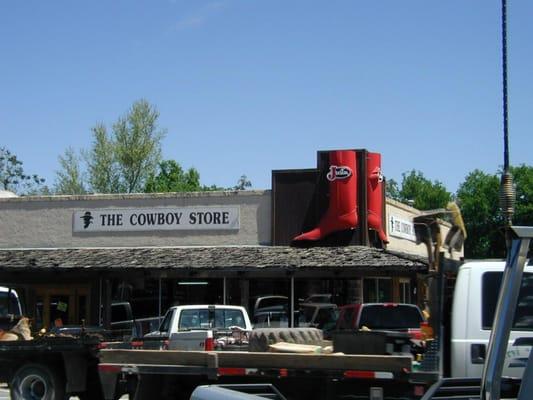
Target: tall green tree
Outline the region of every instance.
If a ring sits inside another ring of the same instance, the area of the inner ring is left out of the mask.
[[[158,170],[156,174],[153,173],[147,180],[145,191],[149,193],[160,192],[182,192],[201,191],[200,178],[199,172],[193,168],[184,171],[180,164],[174,160],[165,160],[159,163]]]
[[[114,147],[117,165],[125,191],[129,193],[143,191],[150,176],[154,174],[161,158],[161,142],[166,132],[159,128],[157,122],[159,115],[157,109],[145,100],[141,100],[134,103],[128,113],[113,125],[114,139]]]
[[[399,201],[401,201],[400,194],[400,189],[398,183],[393,179],[388,179],[384,182],[386,183],[385,192],[386,197]]]
[[[459,202],[468,235],[465,245],[465,256],[469,258],[504,258],[506,253],[503,228],[504,222],[499,203],[501,171],[496,174],[487,174],[476,169],[468,175],[458,189],[456,196]],[[522,165],[515,167],[510,167],[516,189],[515,213],[513,217],[513,225],[533,225],[533,166]]]
[[[512,174],[516,188],[516,196],[515,213],[513,219],[514,225],[533,226],[533,166],[523,164],[516,167],[511,167],[510,170]]]
[[[154,176],[161,157],[161,142],[165,134],[165,130],[158,128],[159,111],[146,100],[140,100],[135,102],[125,115],[119,118],[112,126],[111,134],[103,123],[98,123],[91,129],[93,138],[91,149],[83,152],[85,161],[87,165],[87,182],[84,186],[91,192],[100,193],[144,192],[149,177]],[[58,175],[58,180],[62,179]]]
[[[115,145],[113,141],[110,137],[104,124],[99,123],[92,128],[93,141],[91,149],[85,153],[85,158],[87,162],[88,176],[88,182],[93,192],[98,193],[118,193],[123,191],[123,187],[121,184],[120,174],[116,158]]]
[[[252,185],[251,181],[249,180],[245,174],[242,174],[237,183],[233,188],[233,190],[241,191],[250,188]]]
[[[54,191],[59,194],[85,194],[86,191],[83,174],[80,165],[80,159],[73,148],[69,147],[62,156],[59,156],[60,171],[56,171],[56,180],[54,188]]]
[[[467,175],[464,182],[460,184],[456,194],[464,221],[468,236],[464,246],[465,256],[468,258],[490,258],[502,256],[505,248],[504,237],[501,230],[503,221],[499,209],[499,180],[497,176],[492,174],[488,174],[476,169]]]
[[[21,195],[26,194],[36,194],[45,189],[44,188],[45,179],[35,174],[26,174],[23,167],[23,162],[18,159],[18,157],[5,147],[0,147],[0,189],[8,190]]]
[[[424,210],[435,209],[445,207],[447,203],[451,200],[451,193],[449,193],[441,182],[437,181],[432,182],[428,179],[424,177],[423,172],[412,170],[408,173],[403,173],[401,188],[399,192],[399,200],[407,204],[412,204],[416,209]]]

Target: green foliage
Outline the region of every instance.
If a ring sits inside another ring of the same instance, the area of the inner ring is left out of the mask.
[[[45,179],[40,177],[36,174],[25,174],[23,166],[23,162],[18,159],[16,155],[12,154],[6,147],[0,147],[0,189],[11,191],[20,195],[38,193],[42,190]]]
[[[185,172],[183,170],[179,163],[173,160],[165,160],[159,163],[157,174],[153,174],[148,178],[145,191],[149,193],[160,192],[184,192],[201,191],[200,178],[198,171],[195,168],[191,168]]]
[[[420,210],[427,210],[445,207],[447,203],[451,200],[451,195],[446,189],[441,182],[437,181],[432,182],[429,180],[419,171],[412,170],[408,173],[402,173],[402,184],[399,193],[399,200],[407,204],[412,204],[412,206]]]
[[[251,181],[247,178],[247,176],[243,174],[239,179],[236,186],[233,187],[233,190],[241,191],[251,187],[252,185]]]
[[[399,201],[401,201],[400,198],[400,190],[397,182],[393,179],[388,179],[384,182],[386,182],[386,186],[385,190],[386,192],[386,197]]]
[[[63,189],[76,190],[88,187],[91,192],[98,193],[122,193],[143,192],[146,187],[148,178],[154,175],[161,157],[161,142],[166,132],[158,128],[157,122],[159,115],[157,109],[145,100],[139,100],[133,104],[129,111],[113,125],[113,132],[109,134],[105,125],[98,122],[92,129],[93,141],[90,151],[83,151],[87,167],[88,182],[84,183],[81,174],[79,184],[75,187],[64,186]],[[65,178],[73,173],[72,159],[63,159],[64,163],[60,162],[62,170],[57,173],[57,182],[63,182]]]
[[[516,188],[516,196],[515,213],[513,219],[513,225],[533,226],[533,166],[528,166],[523,164],[517,167],[511,167],[510,169]]]
[[[165,135],[165,131],[158,129],[157,122],[160,113],[144,99],[134,103],[127,115],[121,118],[113,125],[114,139],[113,146],[119,173],[126,192],[142,192],[146,185],[148,177],[154,174],[161,158],[161,141]]]
[[[119,193],[123,191],[123,187],[121,183],[115,151],[115,145],[109,136],[106,127],[102,124],[98,124],[92,128],[93,140],[92,147],[85,157],[87,161],[89,180],[89,184],[93,192],[100,193]]]
[[[499,209],[499,178],[495,175],[487,174],[479,170],[475,170],[466,177],[464,182],[460,185],[456,195],[464,221],[468,237],[465,243],[465,256],[468,258],[485,258],[502,257],[504,253],[505,245],[504,237],[501,230],[503,221]]]
[[[80,167],[80,158],[77,156],[75,151],[70,146],[65,152],[63,156],[59,156],[60,170],[56,172],[56,181],[54,189],[57,194],[85,194],[86,192],[83,176]]]
[[[459,188],[457,194],[468,236],[465,245],[465,256],[469,258],[505,258],[505,243],[503,231],[504,222],[499,203],[501,171],[497,174],[485,174],[477,169],[469,174]],[[533,225],[533,166],[521,165],[517,167],[510,167],[516,189],[515,213],[513,219],[513,225]]]

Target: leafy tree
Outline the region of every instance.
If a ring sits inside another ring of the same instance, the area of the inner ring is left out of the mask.
[[[528,166],[523,164],[517,167],[511,167],[510,170],[512,174],[516,188],[516,196],[515,213],[513,219],[513,224],[527,226],[533,226],[533,166]]]
[[[126,192],[141,192],[145,188],[148,177],[155,173],[158,164],[161,158],[161,141],[166,133],[157,127],[157,120],[159,116],[159,112],[145,100],[141,100],[134,103],[127,115],[121,118],[113,125],[114,139],[114,150],[119,173]]]
[[[98,124],[92,128],[93,140],[92,147],[85,157],[88,167],[89,183],[93,191],[97,193],[118,193],[124,191],[120,181],[120,175],[116,160],[115,145],[109,136],[106,127],[102,124]]]
[[[386,197],[396,200],[401,201],[400,198],[400,190],[397,182],[393,179],[389,179],[385,181],[386,185],[385,192],[386,190]]]
[[[486,174],[476,169],[468,175],[460,186],[456,195],[459,201],[468,236],[465,242],[465,256],[469,258],[504,258],[506,250],[503,230],[504,222],[499,203],[500,181],[501,171],[497,174]],[[510,167],[516,189],[515,213],[513,217],[513,225],[533,225],[533,167],[522,164],[517,167]]]
[[[236,186],[233,187],[233,190],[236,190],[241,191],[251,187],[252,185],[251,181],[249,180],[248,180],[247,176],[243,174],[239,179]]]
[[[160,162],[158,168],[158,173],[150,175],[147,181],[145,191],[149,193],[152,192],[183,192],[198,191],[202,190],[199,173],[196,169],[192,168],[186,171],[183,170],[179,163],[173,160],[165,160]]]
[[[469,258],[484,258],[499,257],[503,256],[505,247],[504,238],[501,231],[503,220],[499,210],[499,178],[495,175],[487,174],[479,170],[475,170],[467,175],[464,182],[460,185],[456,194],[464,221],[468,237],[465,243],[465,256]]]
[[[11,191],[18,194],[31,194],[38,193],[42,190],[45,179],[40,177],[36,174],[25,174],[23,166],[23,162],[18,159],[16,155],[12,154],[6,147],[0,147],[0,189]]]
[[[105,193],[142,192],[146,187],[148,178],[154,175],[161,157],[161,141],[165,134],[164,130],[158,128],[157,122],[159,115],[157,109],[145,100],[139,100],[133,104],[129,111],[112,126],[112,133],[109,134],[105,125],[99,122],[92,128],[93,142],[89,151],[83,152],[87,166],[88,184],[83,185],[89,187],[92,192]],[[63,179],[58,175],[58,180]]]
[[[399,200],[407,204],[411,204],[416,208],[422,210],[427,210],[445,207],[447,203],[451,200],[451,195],[446,189],[441,182],[437,181],[432,182],[429,180],[419,171],[412,170],[408,173],[402,173],[402,184],[399,193]]]
[[[59,161],[61,169],[62,170],[56,171],[56,175],[55,192],[59,194],[85,194],[86,192],[83,176],[80,167],[80,160],[73,148],[69,147],[63,156],[59,156]]]

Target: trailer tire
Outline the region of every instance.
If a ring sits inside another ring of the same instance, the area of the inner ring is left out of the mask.
[[[249,351],[254,352],[269,352],[269,345],[281,342],[284,342],[300,344],[322,345],[323,339],[323,334],[321,330],[314,328],[260,328],[252,331],[249,338]]]
[[[10,395],[12,400],[38,399],[41,400],[65,400],[65,385],[64,380],[57,372],[42,364],[27,364],[18,369],[15,373],[10,383]]]

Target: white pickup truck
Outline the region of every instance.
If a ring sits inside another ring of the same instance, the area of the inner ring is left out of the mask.
[[[172,307],[168,310],[157,331],[146,334],[143,339],[142,348],[147,349],[190,350],[196,351],[201,350],[222,350],[226,349],[239,350],[245,350],[248,344],[248,334],[253,329],[249,317],[245,308],[240,306],[220,305],[186,305]]]

